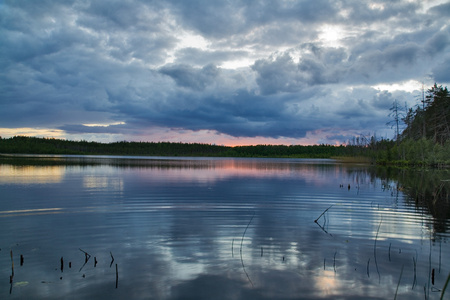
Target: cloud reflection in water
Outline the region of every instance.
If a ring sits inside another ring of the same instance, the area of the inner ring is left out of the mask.
[[[433,296],[432,288],[442,287],[449,269],[448,233],[441,233],[430,241],[431,217],[406,204],[401,197],[394,199],[390,190],[383,190],[381,181],[364,166],[341,165],[330,161],[274,160],[188,160],[128,161],[123,164],[105,164],[86,166],[61,166],[61,182],[52,181],[29,185],[26,181],[0,185],[6,200],[1,203],[1,212],[30,210],[48,212],[57,207],[65,214],[21,215],[0,219],[0,225],[11,230],[1,233],[2,249],[12,248],[15,253],[23,253],[26,258],[24,268],[15,270],[18,279],[29,282],[27,286],[17,286],[9,297],[13,299],[26,295],[35,295],[37,299],[81,297],[97,298],[168,299],[376,299],[393,298],[402,265],[404,269],[399,294],[412,299],[424,299],[424,289]],[[0,251],[1,273],[7,278],[10,267],[6,251]],[[84,260],[80,247],[98,259],[98,265],[88,264],[79,272]],[[73,269],[55,270],[61,256],[73,263]],[[119,285],[115,290],[115,269],[109,267],[112,252],[119,269]],[[0,295],[5,296],[10,286],[4,280],[0,285]],[[436,272],[435,286],[429,284],[429,270],[434,268]],[[330,209],[314,224],[315,219],[332,204]],[[351,184],[351,189],[340,188],[340,183]],[[41,284],[50,280],[54,284]],[[413,259],[417,263],[415,273]],[[241,252],[245,271],[240,258]]]

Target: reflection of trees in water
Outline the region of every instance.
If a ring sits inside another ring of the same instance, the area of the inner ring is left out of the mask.
[[[397,186],[391,187],[394,193],[401,191],[407,196],[405,200],[408,205],[413,205],[417,208],[422,209],[433,216],[433,228],[435,233],[439,233],[446,232],[448,225],[448,221],[450,218],[450,170],[444,170],[435,169],[427,170],[418,170],[389,168],[379,168],[376,175],[384,180],[396,180]]]

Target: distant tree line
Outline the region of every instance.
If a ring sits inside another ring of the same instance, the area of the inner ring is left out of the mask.
[[[148,156],[180,156],[233,157],[262,157],[329,158],[339,156],[344,156],[361,152],[361,146],[357,145],[340,146],[322,145],[303,146],[299,145],[263,145],[230,147],[210,144],[194,143],[150,142],[128,142],[124,141],[109,143],[104,143],[81,141],[71,141],[62,139],[16,136],[11,138],[0,139],[0,153],[19,154],[66,154],[89,155],[125,155]]]
[[[105,143],[82,141],[72,141],[60,139],[17,136],[4,139],[0,138],[0,153],[23,154],[68,154],[91,155],[125,155],[148,156],[186,156],[227,157],[265,157],[298,158],[362,157],[376,164],[427,165],[438,166],[450,166],[450,97],[447,87],[435,84],[423,94],[420,105],[409,109],[403,115],[397,101],[394,102],[390,115],[396,128],[396,135],[394,139],[378,139],[374,136],[370,137],[356,137],[353,141],[341,146],[327,145],[314,145],[310,146],[292,145],[261,145],[232,147],[198,143],[148,142],[129,142],[125,141],[110,143]],[[400,133],[401,122],[405,125],[405,129]]]
[[[207,144],[195,143],[146,142],[129,142],[125,141],[110,143],[105,143],[82,141],[74,141],[50,138],[43,138],[18,136],[7,139],[0,139],[0,153],[23,154],[66,154],[89,155],[134,155],[163,156],[214,156],[225,151],[228,148],[224,146],[215,146]]]

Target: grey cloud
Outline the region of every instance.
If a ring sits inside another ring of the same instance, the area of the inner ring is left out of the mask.
[[[383,82],[390,79],[394,80],[409,77],[408,71],[414,70],[417,60],[423,52],[422,48],[414,43],[387,45],[383,50],[364,51],[361,55],[349,55],[344,48],[328,48],[312,44],[308,44],[300,46],[301,56],[299,62],[294,62],[290,54],[294,50],[289,50],[278,56],[256,61],[252,68],[257,74],[257,82],[263,94],[271,94],[281,92],[296,92],[307,86],[343,83],[358,83],[370,81],[374,83]]]
[[[380,92],[373,96],[372,101],[371,99],[371,104],[374,108],[379,109],[384,109],[389,108],[391,107],[394,100],[392,93],[391,93],[387,91],[380,91]]]
[[[450,14],[450,3],[443,3],[430,8],[429,11],[430,12],[441,17],[448,18],[448,17]]]
[[[346,73],[347,55],[343,49],[338,49],[320,48],[316,46],[308,46],[307,49],[312,49],[313,55],[305,53],[298,63],[294,62],[289,51],[286,52],[279,56],[274,58],[262,59],[256,61],[252,68],[257,74],[257,82],[263,94],[271,94],[279,92],[297,92],[308,86],[337,83],[344,78]]]
[[[95,1],[78,2],[74,8],[82,12],[77,20],[77,24],[99,31],[106,31],[110,32],[121,31],[128,31],[139,32],[143,31],[152,32],[158,32],[161,25],[165,23],[164,18],[167,16],[163,13],[164,5],[156,1],[146,2],[128,0],[120,1],[114,0],[109,2]]]
[[[314,23],[327,20],[329,21],[334,19],[334,17],[338,12],[338,7],[334,1],[323,0],[311,1],[304,0],[295,2],[289,1],[254,2],[247,6],[246,11],[246,15],[247,19],[252,20],[257,24],[266,24],[272,22],[290,22],[294,20],[304,23]]]
[[[334,76],[329,72],[331,68],[330,68],[325,64],[315,59],[310,59],[302,59],[300,63],[298,64],[298,68],[303,75],[304,73],[304,81],[311,85],[331,83],[337,83],[339,79],[337,76]]]
[[[380,91],[369,88],[356,88],[350,91],[346,90],[337,90],[331,95],[324,95],[317,104],[320,108],[318,113],[323,114],[322,123],[324,127],[337,128],[348,130],[357,131],[364,133],[371,132],[372,134],[376,132],[382,132],[386,130],[385,124],[388,120],[389,109],[394,98],[388,91]]]
[[[387,47],[384,51],[375,51],[363,57],[361,61],[364,68],[368,71],[372,71],[374,70],[379,72],[384,71],[387,69],[395,68],[401,65],[410,65],[415,62],[421,49],[417,45],[412,43],[407,44],[395,45]]]
[[[167,49],[173,47],[176,40],[173,36],[169,36],[157,25],[148,28],[147,24],[160,24],[160,16],[156,15],[153,20],[135,5],[130,3],[124,7],[115,3],[101,6],[106,12],[98,8],[99,12],[91,8],[97,4],[96,0],[85,8],[75,5],[71,7],[68,3],[57,10],[51,4],[49,10],[37,10],[41,13],[34,14],[34,6],[32,7],[33,11],[26,10],[27,6],[19,8],[11,8],[19,18],[11,19],[12,24],[22,23],[26,19],[25,25],[16,26],[12,25],[3,27],[1,41],[8,58],[17,61],[23,61],[37,59],[63,51],[77,55],[82,50],[87,50],[93,53],[102,54],[123,61],[129,61],[135,58],[144,60],[148,63],[158,64],[163,60]],[[113,12],[126,16],[127,20],[106,22],[102,20],[110,20]],[[135,26],[137,19],[142,26]],[[20,35],[16,30],[20,29]],[[89,10],[94,10],[95,14]],[[101,15],[102,11],[106,15]]]
[[[140,22],[136,22],[141,15],[143,6],[140,2],[122,1],[110,1],[107,3],[99,1],[90,1],[86,6],[82,8],[88,15],[92,16],[91,22],[96,26],[101,26],[105,29],[113,29],[117,27],[121,29],[127,29],[135,27],[135,24],[140,24]]]
[[[4,1],[0,7],[0,95],[0,127],[41,127],[62,128],[71,133],[120,133],[143,132],[154,126],[180,130],[210,130],[238,137],[303,137],[307,132],[327,128],[351,128],[357,124],[372,129],[385,127],[387,113],[393,98],[414,102],[413,96],[407,92],[390,93],[373,90],[370,86],[415,80],[420,81],[428,75],[445,86],[450,80],[448,73],[450,59],[448,53],[450,38],[446,13],[450,6],[446,3],[422,13],[420,1],[381,1],[385,9],[370,8],[368,2],[342,1],[277,1],[255,2],[178,1],[152,2],[127,0],[104,3],[97,1]],[[336,26],[350,34],[338,43],[332,45],[318,41],[321,25]],[[183,32],[202,36],[207,44],[205,48],[180,48],[179,39]],[[217,67],[225,62],[242,59],[255,61],[250,67],[229,70]],[[110,123],[117,121],[126,122],[126,126],[87,127],[80,124],[95,123]]]
[[[241,3],[221,2],[214,3],[210,1],[197,1],[193,3],[185,1],[172,1],[171,6],[172,10],[183,24],[192,29],[210,37],[219,37],[241,32],[245,27],[245,19],[239,13],[239,7],[242,7]]]
[[[203,50],[196,48],[188,47],[177,51],[176,56],[176,62],[190,63],[194,65],[207,65],[212,63],[219,64],[225,61],[234,59],[238,60],[246,57],[250,54],[246,51],[239,50],[237,51],[229,51],[223,50],[211,51]]]
[[[287,108],[293,100],[289,98],[285,99],[281,97],[264,97],[242,90],[230,94],[226,92],[215,95],[198,96],[196,91],[187,89],[182,92],[170,95],[170,97],[160,101],[126,101],[120,99],[130,99],[130,95],[126,91],[110,96],[116,99],[116,110],[122,114],[127,124],[131,126],[154,126],[174,128],[182,128],[196,131],[202,129],[214,130],[234,136],[268,136],[296,136],[301,137],[305,135],[307,130],[314,128],[307,122],[302,123],[296,114]]]
[[[327,49],[327,50],[322,56],[325,64],[329,65],[340,64],[347,61],[348,57],[348,55],[346,51],[342,48],[329,48],[331,49]]]
[[[256,61],[252,68],[252,69],[258,73],[257,82],[263,94],[267,95],[279,92],[296,92],[299,88],[299,74],[298,70],[289,54],[285,52],[285,54],[276,58],[264,60],[262,59]]]
[[[204,90],[207,85],[214,81],[217,76],[219,76],[220,70],[215,66],[211,64],[203,67],[202,69],[197,69],[192,67],[188,65],[176,65],[166,66],[160,69],[160,73],[170,76],[179,86],[189,88],[195,90],[200,91]]]
[[[442,30],[433,35],[430,39],[427,40],[425,44],[425,48],[429,54],[433,56],[444,51],[450,44],[450,28],[445,29],[447,30]]]
[[[281,16],[279,21],[271,23],[252,26],[252,30],[249,31],[215,40],[214,46],[220,49],[227,49],[232,48],[245,49],[251,54],[255,55],[256,59],[261,57],[257,55],[261,52],[265,52],[269,49],[276,49],[282,47],[291,47],[294,45],[316,39],[318,27],[317,25],[312,25],[304,24],[297,20],[289,22],[283,18]]]
[[[337,110],[337,114],[338,114],[346,119],[350,119],[355,120],[363,118],[369,117],[371,113],[372,113],[369,105],[366,100],[362,99],[348,99],[343,102],[343,104],[341,108]]]
[[[449,73],[450,67],[450,55],[448,54],[439,60],[439,64],[437,64],[433,67],[432,72],[433,78],[438,82],[450,82],[450,71]]]
[[[295,20],[307,23],[333,19],[331,17],[339,11],[333,1],[323,0],[317,1],[299,1],[295,2],[285,1],[251,2],[242,1],[224,2],[198,1],[194,3],[183,1],[172,1],[171,7],[175,13],[185,25],[205,35],[214,39],[219,39],[230,35],[243,34],[247,33],[254,27],[275,23],[282,23]]]
[[[423,73],[422,64],[417,64],[417,61],[421,53],[421,49],[416,44],[410,43],[409,44],[393,45],[381,50],[372,50],[353,58],[349,63],[350,67],[346,71],[348,75],[346,79],[346,83],[369,83],[374,84],[386,82],[392,82],[404,80],[411,77],[411,72]]]
[[[387,0],[383,1],[372,2],[362,1],[355,2],[353,1],[343,1],[342,9],[348,10],[349,17],[345,20],[354,24],[366,24],[374,22],[389,20],[395,17],[400,20],[409,19],[415,15],[421,4],[407,1],[392,1]]]

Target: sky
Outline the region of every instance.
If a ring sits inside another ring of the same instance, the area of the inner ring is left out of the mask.
[[[230,145],[283,144],[288,145],[341,144],[358,137],[394,138],[390,109],[396,99],[403,109],[420,104],[423,86],[426,92],[434,83],[450,87],[450,2],[439,0],[354,1],[349,0],[223,1],[185,1],[181,0],[155,1],[133,0],[106,1],[72,0],[62,1],[0,0],[0,137],[5,138],[20,135],[106,142],[123,141],[165,141]]]

